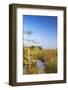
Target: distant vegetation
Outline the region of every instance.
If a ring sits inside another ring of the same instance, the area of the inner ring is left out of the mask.
[[[24,67],[24,72],[23,72],[24,74],[38,74],[38,70],[36,66],[36,63],[39,57],[44,62],[44,64],[47,64],[47,66],[44,68],[44,73],[57,73],[57,49],[44,49],[42,47],[39,46],[24,47],[24,56],[23,57],[24,57],[24,60],[23,60],[23,66],[26,66],[26,68]],[[30,58],[28,58],[28,54],[29,54]],[[29,63],[29,61],[31,62]],[[29,49],[29,52],[28,52]],[[30,53],[29,52],[30,52]],[[29,59],[30,59],[30,60]],[[31,61],[30,60],[31,60]],[[25,73],[26,72],[26,73]]]
[[[24,47],[26,48],[35,49],[35,48],[42,49],[42,47],[40,46],[32,46],[28,47]]]

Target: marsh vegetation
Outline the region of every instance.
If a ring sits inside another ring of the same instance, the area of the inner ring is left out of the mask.
[[[33,46],[29,47],[24,47],[24,50],[23,48],[24,53],[23,60],[24,58],[23,63],[23,74],[38,74],[51,73],[57,73],[57,49],[43,49],[42,47],[38,46]]]

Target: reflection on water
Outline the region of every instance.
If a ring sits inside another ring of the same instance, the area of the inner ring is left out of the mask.
[[[38,73],[44,73],[45,65],[44,61],[43,63],[42,60],[38,59],[36,64],[38,71]]]
[[[34,67],[37,69],[37,74],[41,74],[45,73],[45,69],[47,65],[47,63],[40,59],[37,59]],[[28,74],[27,69],[28,71],[29,65],[28,64],[26,65],[24,65],[24,71],[23,72],[24,74]],[[35,72],[35,74],[36,74],[36,73]]]

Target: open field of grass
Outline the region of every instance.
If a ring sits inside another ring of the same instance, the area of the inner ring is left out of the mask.
[[[23,60],[23,72],[24,70],[23,74],[38,74],[41,73],[39,74],[46,73],[57,73],[57,49],[43,49],[39,47],[31,47],[27,48],[29,47],[24,47],[24,51],[23,49],[24,53]],[[40,64],[40,68],[39,69],[37,64],[38,62],[43,64]],[[42,65],[44,65],[44,68],[42,68]],[[40,71],[41,68],[42,71]]]

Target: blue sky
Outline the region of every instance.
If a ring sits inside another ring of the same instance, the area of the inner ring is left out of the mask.
[[[44,48],[49,48],[47,49],[53,48],[57,48],[57,17],[55,16],[38,16],[28,15],[24,15],[23,17],[23,21],[24,25],[23,23],[24,32],[29,31],[29,30],[32,31],[32,36],[31,34],[30,39],[33,39],[41,43],[39,44]],[[27,38],[25,35],[24,38]]]

